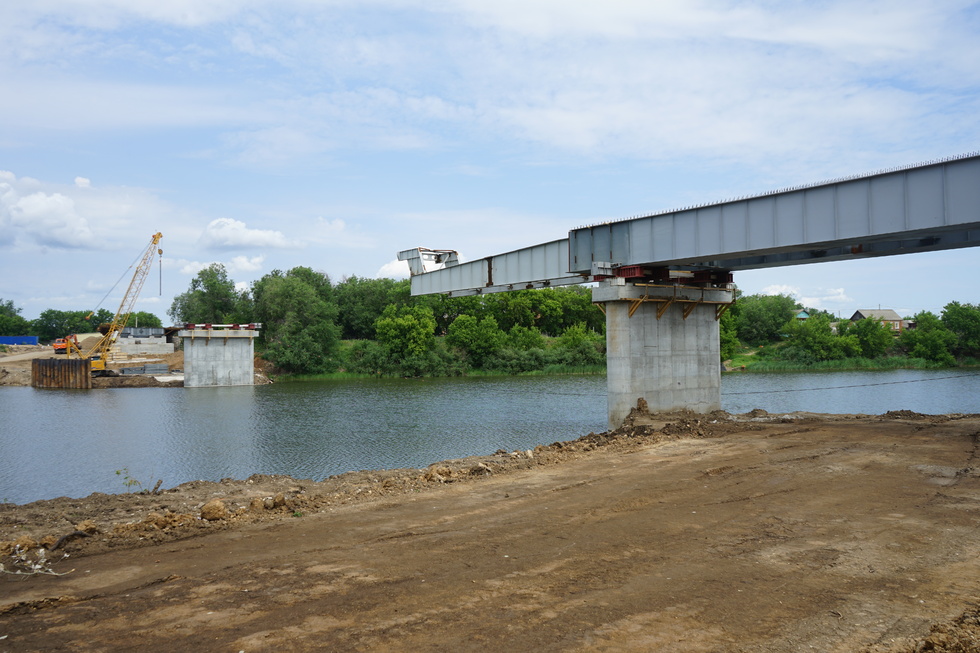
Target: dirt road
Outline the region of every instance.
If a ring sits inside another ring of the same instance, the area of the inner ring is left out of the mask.
[[[132,539],[110,549],[82,536],[65,547],[77,553],[53,566],[66,576],[0,577],[0,651],[396,651],[915,651],[973,651],[978,633],[972,614],[956,625],[950,621],[975,607],[980,592],[980,467],[976,460],[980,417],[935,418],[895,415],[880,417],[753,422],[683,420],[539,449],[515,468],[503,463],[519,456],[503,455],[423,470],[399,489],[366,473],[362,489],[326,495],[337,485],[307,486],[274,519],[195,531],[204,535],[133,548],[154,538]],[[132,498],[145,509],[165,497]],[[196,497],[203,502],[221,488],[213,484]],[[924,646],[931,624],[943,625]]]

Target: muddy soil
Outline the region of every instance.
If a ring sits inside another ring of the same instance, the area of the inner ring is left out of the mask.
[[[620,430],[520,451],[436,463],[427,468],[357,472],[321,480],[261,476],[129,493],[0,506],[0,537],[5,569],[27,571],[15,552],[46,550],[43,573],[0,576],[0,651],[186,650],[191,651],[447,650],[458,651],[886,651],[980,651],[977,605],[980,594],[980,465],[977,461],[980,416],[924,416],[904,411],[880,416],[771,415],[756,411],[740,416],[649,415],[636,412]]]

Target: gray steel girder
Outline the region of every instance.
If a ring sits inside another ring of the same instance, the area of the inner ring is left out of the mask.
[[[589,282],[600,269],[605,276],[622,267],[740,270],[967,247],[980,245],[980,152],[900,169],[783,190],[750,197],[573,229],[567,238],[412,276],[412,295],[443,293],[460,295]],[[416,256],[411,249],[401,255]]]
[[[975,155],[860,177],[572,230],[569,235],[571,272],[589,271],[593,262],[611,262],[614,267],[630,265],[674,266],[687,269],[712,268],[735,270],[973,246],[980,245],[980,156]]]

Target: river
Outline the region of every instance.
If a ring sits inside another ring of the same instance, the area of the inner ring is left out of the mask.
[[[315,479],[352,470],[421,467],[440,460],[532,447],[606,430],[605,376],[551,376],[408,380],[355,380],[289,383],[253,387],[174,389],[141,388],[82,391],[37,390],[25,387],[0,387],[0,501],[19,503],[61,496],[81,497],[96,491],[113,493],[150,487],[160,478],[168,488],[187,481],[245,478],[257,472]],[[958,370],[942,371],[903,370],[886,372],[842,372],[811,374],[728,374],[722,379],[722,406],[730,412],[741,413],[758,407],[771,412],[800,411],[874,414],[903,409],[926,413],[980,412],[980,373]]]

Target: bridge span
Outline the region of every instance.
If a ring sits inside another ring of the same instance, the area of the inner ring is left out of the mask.
[[[980,152],[917,165],[572,229],[566,238],[461,264],[454,250],[408,249],[398,256],[410,264],[412,295],[441,293],[456,296],[594,282],[593,299],[606,313],[609,411],[610,428],[618,426],[638,400],[644,399],[652,410],[692,409],[701,413],[720,408],[720,359],[717,321],[734,298],[732,271],[980,246]]]

